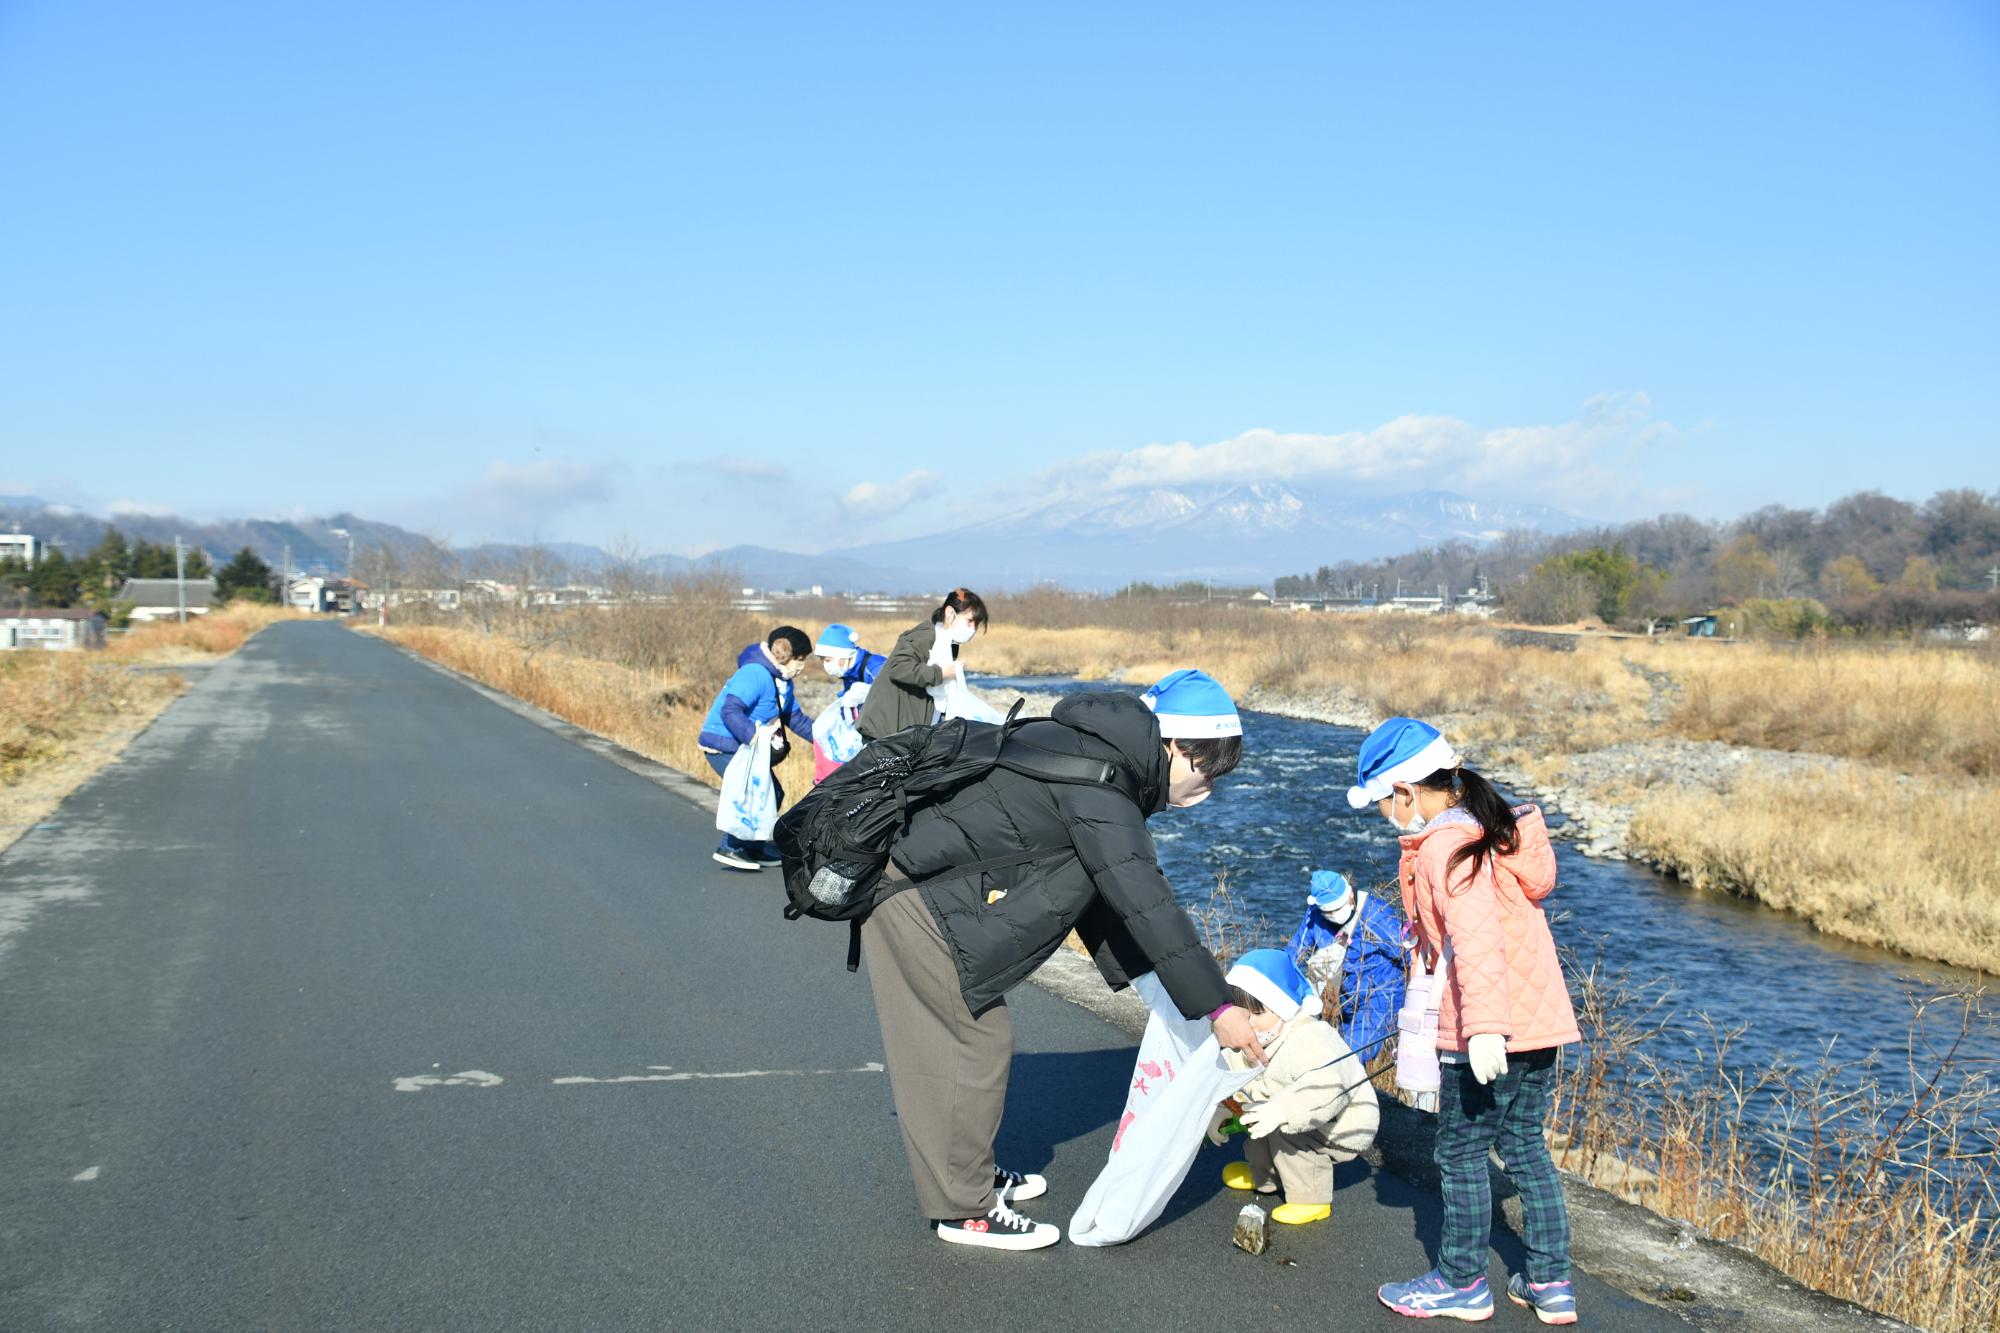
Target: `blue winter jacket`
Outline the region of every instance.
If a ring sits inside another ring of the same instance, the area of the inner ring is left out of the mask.
[[[1336,1023],[1342,1036],[1364,1062],[1379,1054],[1396,1026],[1407,983],[1403,921],[1393,907],[1372,894],[1366,894],[1352,929],[1352,936],[1344,956],[1338,1014],[1325,1016]],[[1312,956],[1334,941],[1336,932],[1316,904],[1311,905],[1285,948],[1302,969]]]
[[[756,726],[777,719],[808,744],[812,739],[812,721],[798,706],[791,683],[783,679],[760,645],[755,646],[755,658],[738,668],[718,693],[706,716],[698,740],[701,747],[728,755],[754,739]]]
[[[855,664],[842,678],[841,685],[842,692],[855,685],[864,683],[872,684],[886,661],[886,657],[863,650],[857,653]]]

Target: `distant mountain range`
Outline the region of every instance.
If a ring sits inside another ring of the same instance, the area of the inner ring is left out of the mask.
[[[941,571],[944,581],[1012,587],[1050,578],[1078,588],[1113,589],[1137,578],[1162,583],[1204,578],[1234,584],[1264,584],[1277,576],[1345,560],[1376,559],[1451,540],[1484,543],[1512,530],[1556,535],[1591,525],[1548,506],[1484,503],[1442,490],[1369,498],[1329,488],[1276,483],[1207,486],[1138,488],[1089,498],[1064,497],[952,531],[924,537],[850,548],[837,553],[872,564]]]
[[[1324,486],[1259,484],[1134,488],[1087,497],[1063,496],[944,532],[811,555],[743,545],[694,558],[661,554],[642,563],[662,575],[701,569],[732,570],[747,587],[780,588],[826,587],[829,591],[936,592],[954,583],[1002,590],[1050,580],[1081,590],[1110,590],[1137,579],[1163,583],[1198,579],[1249,586],[1338,561],[1377,559],[1448,541],[1487,542],[1510,530],[1555,535],[1591,525],[1548,506],[1486,503],[1441,490],[1368,498]],[[294,569],[335,572],[345,569],[348,531],[358,552],[381,543],[407,556],[429,545],[421,535],[345,513],[300,520],[231,520],[204,525],[166,516],[123,514],[109,520],[22,496],[0,496],[0,530],[28,531],[78,556],[96,544],[109,522],[131,536],[166,542],[177,535],[222,560],[247,545],[275,566],[288,548]],[[616,563],[596,545],[552,542],[541,549],[585,578]],[[519,559],[521,545],[487,544],[458,551],[468,565],[503,568]]]

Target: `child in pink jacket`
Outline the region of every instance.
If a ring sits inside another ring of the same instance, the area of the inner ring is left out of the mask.
[[[1524,1202],[1526,1271],[1509,1279],[1508,1296],[1547,1324],[1573,1324],[1577,1317],[1571,1278],[1568,1213],[1544,1132],[1558,1049],[1580,1037],[1542,903],[1555,887],[1556,863],[1540,811],[1531,805],[1511,809],[1485,778],[1465,767],[1435,727],[1400,717],[1378,727],[1363,744],[1349,803],[1357,809],[1373,804],[1402,834],[1399,879],[1418,949],[1426,965],[1445,964],[1436,1042],[1442,1063],[1434,1156],[1441,1173],[1445,1213],[1436,1269],[1417,1279],[1382,1286],[1378,1296],[1391,1309],[1408,1316],[1479,1321],[1492,1317],[1493,1301],[1486,1277],[1492,1213],[1488,1152],[1496,1146]]]

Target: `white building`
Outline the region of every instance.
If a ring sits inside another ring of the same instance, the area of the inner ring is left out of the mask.
[[[140,621],[176,618],[183,601],[190,616],[208,613],[214,603],[216,584],[213,578],[177,580],[172,578],[136,578],[127,580],[117,595],[117,600],[134,603],[131,619]]]
[[[30,566],[35,565],[40,544],[34,536],[22,533],[0,533],[0,562],[10,558],[15,558]]]
[[[70,650],[100,647],[104,646],[106,618],[102,612],[78,608],[30,609],[0,615],[0,650]]]

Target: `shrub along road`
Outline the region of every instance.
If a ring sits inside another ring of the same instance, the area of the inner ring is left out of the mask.
[[[781,920],[776,874],[733,875],[710,863],[711,819],[688,803],[376,642],[326,624],[277,624],[216,668],[108,769],[0,860],[0,1327],[27,1328],[1222,1328],[1242,1322],[1359,1329],[1400,1323],[1374,1303],[1375,1284],[1422,1270],[1436,1200],[1361,1163],[1343,1170],[1333,1221],[1285,1235],[1260,1259],[1229,1247],[1236,1207],[1208,1150],[1161,1225],[1126,1248],[1006,1255],[942,1246],[915,1217],[864,978],[846,975],[841,928]],[[1014,995],[1019,1044],[1001,1159],[1053,1181],[1031,1213],[1064,1223],[1102,1160],[1131,1065],[1130,1040],[1098,1018],[1030,985]],[[1621,1329],[1685,1327],[1672,1317],[1585,1280],[1584,1317]],[[1501,1323],[1533,1324],[1502,1300]]]

